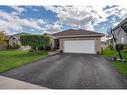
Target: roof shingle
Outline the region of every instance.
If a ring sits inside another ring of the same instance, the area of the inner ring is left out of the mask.
[[[60,32],[52,34],[54,36],[59,37],[63,37],[76,36],[104,36],[104,34],[91,31],[79,29],[79,30],[70,29],[68,30],[67,30]]]

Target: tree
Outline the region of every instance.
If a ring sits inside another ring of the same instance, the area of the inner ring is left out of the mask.
[[[38,51],[38,47],[43,46],[44,47],[49,46],[49,37],[48,37],[44,35],[23,35],[20,37],[21,43],[22,45],[26,46],[30,46],[35,49],[35,53],[39,52]]]
[[[3,32],[0,32],[0,45],[4,46],[2,47],[7,47],[7,43]]]

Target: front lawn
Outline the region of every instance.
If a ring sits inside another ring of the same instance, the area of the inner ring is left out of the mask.
[[[25,64],[30,63],[39,59],[44,58],[48,56],[48,52],[46,51],[42,51],[40,52],[36,55],[31,52],[27,51],[12,50],[3,50],[1,51],[0,52],[0,72],[6,71],[11,69],[19,67]]]
[[[120,73],[127,79],[127,62],[111,62],[113,65],[118,71]],[[111,50],[107,48],[105,50],[104,48],[103,55],[105,57],[110,58],[117,52],[115,50]],[[127,60],[127,53],[123,53],[122,51],[121,55],[122,53],[123,58]]]

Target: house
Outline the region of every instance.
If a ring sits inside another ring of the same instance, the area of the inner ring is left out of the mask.
[[[107,47],[108,45],[107,40],[108,42],[108,37],[107,39],[106,35],[102,37],[101,38],[101,46],[103,49]]]
[[[14,45],[18,45],[21,46],[20,37],[20,36],[24,35],[28,35],[28,33],[17,33],[19,34],[10,35],[8,38],[8,44],[13,47]]]
[[[113,33],[116,38],[117,44],[127,44],[127,18],[125,18],[125,19],[112,29]],[[115,48],[115,43],[113,40],[113,45]]]
[[[67,30],[60,32],[52,34],[53,37],[55,37],[53,46],[54,47],[65,53],[86,53],[93,54],[100,53],[101,51],[101,37],[105,35],[104,34],[91,31],[79,29],[79,30],[70,29],[68,30]]]

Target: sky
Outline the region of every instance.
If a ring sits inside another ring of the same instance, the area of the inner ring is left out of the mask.
[[[31,5],[23,6],[2,6],[1,4],[0,9],[0,31],[6,31],[4,32],[8,35],[15,34],[23,32],[29,33],[33,34],[54,33],[62,31],[69,29],[82,29],[94,31],[102,33],[106,33],[108,29],[117,25],[121,21],[125,18],[127,17],[127,8],[123,6],[118,5],[114,5],[94,6],[84,6],[70,5],[66,6],[64,5],[60,5],[52,6],[54,5],[35,6]]]

